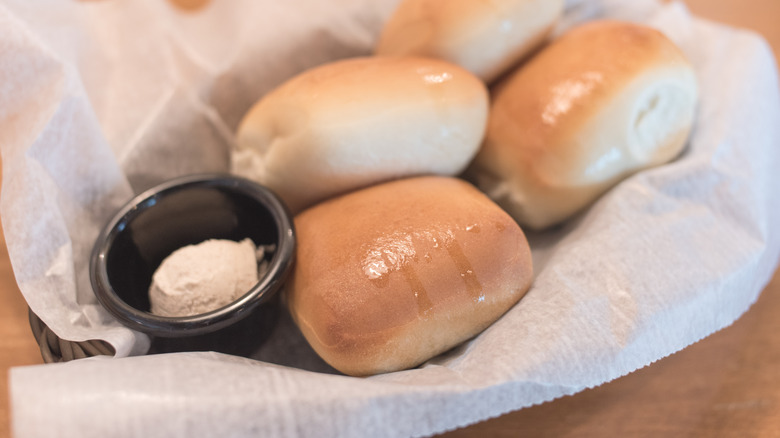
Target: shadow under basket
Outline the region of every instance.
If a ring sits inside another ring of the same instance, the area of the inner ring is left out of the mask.
[[[91,340],[79,342],[64,340],[58,337],[32,310],[28,309],[28,316],[30,325],[34,336],[39,346],[42,358],[45,363],[67,362],[76,359],[80,359],[94,356],[103,355],[113,356],[116,353],[111,345],[101,340]]]

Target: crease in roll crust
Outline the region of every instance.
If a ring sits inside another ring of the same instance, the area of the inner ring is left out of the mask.
[[[495,88],[486,138],[478,155],[466,173],[468,177],[523,225],[539,230],[560,223],[587,206],[616,183],[639,170],[666,163],[680,154],[688,138],[694,119],[698,89],[693,68],[682,52],[659,31],[637,24],[614,21],[596,21],[573,29],[542,51]]]
[[[348,59],[319,66],[290,79],[257,102],[242,120],[237,133],[237,144],[231,156],[231,172],[264,184],[280,195],[294,213],[330,197],[383,181],[420,174],[456,175],[462,172],[475,155],[483,139],[487,121],[488,93],[484,84],[471,73],[455,65],[440,60],[420,58],[370,58]]]
[[[562,14],[564,7],[564,0],[404,0],[398,6],[384,27],[375,50],[376,55],[406,55],[427,56],[446,60],[464,67],[488,83],[497,78],[543,43]]]
[[[414,367],[478,334],[502,315],[527,292],[533,277],[530,249],[522,230],[506,213],[470,184],[455,178],[428,176],[389,182],[341,196],[307,209],[295,218],[299,244],[295,272],[286,293],[292,317],[314,350],[333,367],[346,374],[362,376],[388,372]]]

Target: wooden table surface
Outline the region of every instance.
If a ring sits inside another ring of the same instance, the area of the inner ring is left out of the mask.
[[[684,350],[625,377],[576,395],[512,413],[443,435],[450,438],[475,436],[586,437],[644,436],[729,437],[780,437],[780,293],[780,269],[756,304],[735,324]],[[7,371],[10,367],[43,363],[28,325],[26,305],[15,283],[5,246],[5,238],[0,233],[0,368],[4,376],[0,380],[0,438],[10,436],[10,420]],[[780,53],[780,0],[686,0],[687,4],[696,15],[740,27],[752,29],[763,35],[771,44],[777,58]]]

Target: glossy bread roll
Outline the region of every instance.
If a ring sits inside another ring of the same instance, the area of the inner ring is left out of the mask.
[[[468,172],[468,177],[524,225],[538,229],[559,223],[585,207],[622,179],[641,169],[662,164],[676,157],[683,148],[692,126],[697,98],[697,81],[691,65],[680,50],[657,30],[635,24],[609,21],[588,23],[569,32],[541,52],[499,86],[494,94],[486,140],[478,156]]]
[[[486,82],[492,81],[542,43],[562,14],[564,0],[403,0],[384,27],[375,51],[376,55],[415,55],[435,57],[455,63],[474,73]]]
[[[473,337],[501,316],[525,294],[532,281],[532,265],[529,247],[523,232],[507,214],[467,182],[454,178],[430,176],[400,180],[371,187],[327,201],[303,212],[295,218],[299,245],[293,279],[287,290],[291,314],[313,349],[334,368],[351,375],[368,375],[410,368]]]
[[[484,84],[468,71],[444,61],[412,57],[400,59],[356,58],[323,65],[294,77],[260,100],[246,115],[237,132],[237,147],[232,156],[232,171],[264,184],[276,191],[294,212],[332,196],[383,181],[410,175],[427,174],[455,175],[461,172],[475,155],[483,138],[487,120],[488,94]]]

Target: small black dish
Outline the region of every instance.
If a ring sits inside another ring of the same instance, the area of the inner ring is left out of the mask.
[[[273,297],[278,292],[292,268],[296,243],[293,222],[285,205],[270,190],[249,180],[229,175],[211,174],[187,176],[168,181],[144,192],[127,203],[108,223],[97,239],[90,262],[90,280],[99,302],[123,324],[133,329],[158,337],[190,337],[218,331],[243,319]],[[257,245],[275,244],[276,248],[270,258],[268,271],[247,293],[228,305],[204,314],[182,317],[164,317],[151,314],[148,292],[154,272],[166,257],[179,248],[211,239],[227,239],[238,241],[248,237]]]

